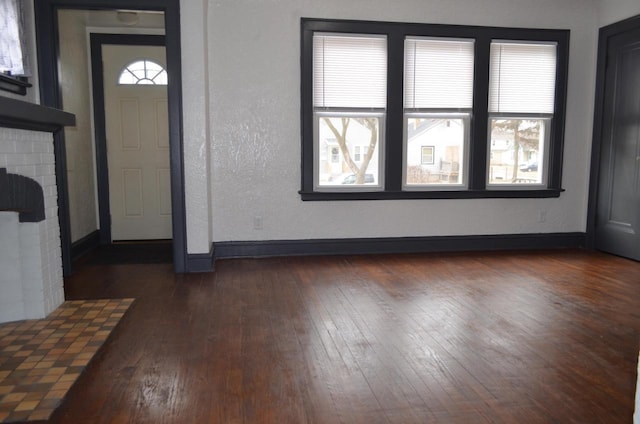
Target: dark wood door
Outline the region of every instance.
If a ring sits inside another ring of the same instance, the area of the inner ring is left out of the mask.
[[[596,248],[625,257],[640,260],[640,28],[611,37],[609,41],[605,76],[604,105],[596,222]]]

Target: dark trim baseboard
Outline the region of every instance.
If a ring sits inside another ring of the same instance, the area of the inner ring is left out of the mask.
[[[72,260],[76,260],[82,256],[98,247],[100,243],[100,237],[99,232],[100,231],[96,230],[76,241],[72,243],[71,250]]]
[[[366,254],[471,251],[511,250],[569,248],[584,248],[586,234],[579,232],[574,233],[550,233],[483,235],[414,237],[335,239],[289,240],[222,242],[215,243],[215,259],[230,258],[281,256]]]
[[[212,243],[209,253],[191,254],[187,254],[186,268],[186,272],[191,273],[208,272],[212,272],[214,269],[214,262],[215,258],[214,251],[214,244]]]

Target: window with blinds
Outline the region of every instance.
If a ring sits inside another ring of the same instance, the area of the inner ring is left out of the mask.
[[[405,117],[404,158],[404,188],[409,190],[435,188],[458,188],[466,184],[466,156],[470,117],[473,103],[474,73],[474,40],[425,37],[406,37],[404,44],[404,112]],[[431,160],[426,163],[423,159],[423,145],[433,146]]]
[[[387,41],[385,36],[349,34],[317,33],[313,37],[313,103],[316,126],[315,136],[316,164],[315,186],[317,190],[329,187],[333,190],[357,190],[365,186],[369,191],[382,189],[380,168],[382,161],[381,155],[383,138],[381,130],[385,113],[387,97]]]
[[[490,72],[488,110],[489,114],[490,137],[487,182],[489,186],[519,185],[528,186],[545,185],[547,177],[546,151],[548,147],[548,130],[554,111],[555,103],[557,43],[502,41],[492,41],[490,48]]]
[[[437,199],[452,198],[559,197],[561,192],[563,145],[570,30],[495,27],[301,18],[301,93],[302,173],[300,194],[303,200]]]

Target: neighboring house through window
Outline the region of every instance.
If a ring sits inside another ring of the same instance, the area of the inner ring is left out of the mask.
[[[302,196],[303,200],[346,199],[511,197],[557,197],[560,193],[569,30],[553,30],[308,19],[302,18]],[[331,162],[337,150],[339,166],[327,166],[325,155],[319,152],[332,142]],[[355,184],[341,184],[350,175],[355,175]],[[365,183],[365,174],[374,179],[372,183]]]

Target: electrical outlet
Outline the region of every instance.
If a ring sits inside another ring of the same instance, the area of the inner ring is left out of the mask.
[[[255,216],[253,219],[253,224],[254,230],[262,230],[263,228],[263,220],[261,216]]]
[[[543,210],[540,210],[539,213],[539,222],[542,223],[546,222],[547,215],[547,211]]]

